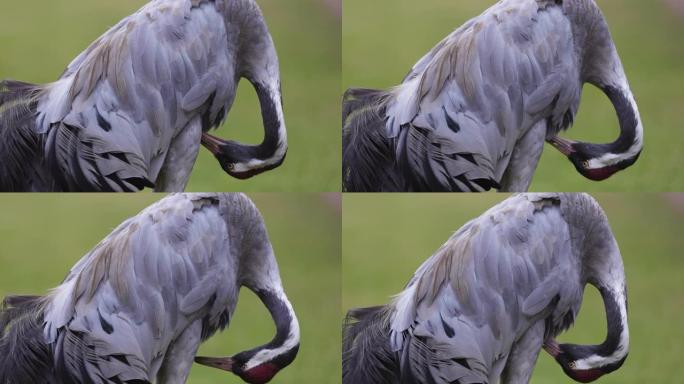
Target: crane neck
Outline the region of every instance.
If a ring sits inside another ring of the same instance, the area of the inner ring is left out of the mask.
[[[610,167],[626,168],[632,165],[638,158],[643,148],[644,133],[637,105],[630,88],[625,84],[598,85],[610,100],[614,107],[619,121],[620,133],[617,139],[611,143],[605,144],[577,143],[576,147],[584,153],[588,159],[588,168],[595,169]]]
[[[275,364],[280,369],[290,364],[294,359],[298,351],[300,339],[300,331],[298,321],[295,313],[290,302],[282,290],[257,290],[255,292],[270,312],[271,316],[275,323],[276,327],[276,335],[270,342],[247,352],[253,356],[246,363],[244,367],[247,371],[267,362]]]
[[[221,141],[205,135],[204,142],[209,145],[227,173],[239,179],[246,179],[279,166],[283,163],[288,149],[286,128],[284,118],[278,56],[271,36],[260,9],[253,1],[236,1],[229,10],[230,18],[240,30],[237,58],[237,75],[246,78],[253,86],[259,99],[263,123],[264,135],[263,141],[257,145],[249,145],[234,141]]]
[[[616,112],[618,118],[620,133],[618,139],[608,144],[598,144],[580,143],[579,149],[587,155],[590,169],[595,169],[609,167],[616,167],[623,169],[633,164],[639,156],[643,146],[643,128],[637,104],[629,84],[622,62],[606,21],[601,12],[596,5],[592,3],[590,15],[592,15],[591,30],[586,36],[584,56],[582,60],[582,77],[588,82],[601,89],[610,100]]]
[[[264,365],[268,365],[274,370],[273,374],[291,363],[297,355],[300,337],[300,330],[296,314],[283,288],[276,259],[263,219],[254,206],[250,205],[248,210],[250,218],[237,220],[243,224],[244,237],[241,241],[243,254],[241,264],[242,285],[254,292],[268,310],[275,324],[276,334],[272,340],[268,343],[238,354],[233,358],[241,363],[241,370],[247,373]]]
[[[627,315],[627,298],[625,274],[621,254],[607,218],[597,201],[586,194],[564,194],[561,204],[563,215],[569,227],[573,246],[578,258],[577,262],[581,269],[580,284],[592,284],[600,291],[604,304],[607,327],[607,336],[600,345],[557,344],[554,339],[545,341],[545,348],[558,362],[569,376],[588,382],[620,367],[626,358],[629,347],[629,335]]]
[[[607,321],[607,336],[605,341],[598,347],[598,354],[605,357],[609,360],[618,361],[627,355],[629,344],[629,335],[627,319],[627,300],[624,286],[602,287],[598,288],[603,298]]]
[[[603,343],[589,346],[568,344],[561,345],[560,349],[569,355],[569,369],[574,372],[586,372],[597,371],[601,374],[607,374],[619,368],[625,360],[629,350],[629,333],[627,321],[627,301],[624,289],[613,286],[597,286],[604,302],[607,322],[607,336]]]
[[[599,222],[594,231],[596,236],[592,247],[595,251],[589,256],[592,260],[585,260],[590,269],[588,282],[598,289],[602,297],[606,314],[607,334],[605,341],[601,344],[594,347],[594,355],[577,362],[578,369],[582,369],[583,366],[606,367],[617,363],[621,364],[629,350],[628,309],[625,273],[620,250],[606,219]]]
[[[283,107],[279,63],[275,46],[267,28],[263,34],[255,38],[250,47],[245,49],[246,55],[246,64],[243,75],[253,86],[259,99],[264,133],[263,141],[257,145],[252,146],[242,145],[244,152],[243,161],[247,170],[270,170],[282,164],[287,152],[287,135]]]
[[[595,345],[581,345],[567,344],[560,346],[565,353],[569,372],[577,374],[592,372],[597,375],[609,373],[619,368],[626,358],[629,350],[628,307],[627,299],[626,282],[622,260],[619,249],[605,217],[602,213],[603,218],[593,225],[589,223],[587,227],[591,232],[585,241],[584,255],[582,260],[586,281],[598,289],[603,300],[606,318],[607,330],[607,336],[601,344]]]

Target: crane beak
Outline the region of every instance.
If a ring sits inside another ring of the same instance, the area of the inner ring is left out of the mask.
[[[560,347],[558,343],[555,339],[551,338],[546,340],[543,345],[544,350],[548,353],[553,357],[556,358],[561,352]]]
[[[572,153],[576,152],[573,145],[577,143],[576,141],[566,139],[556,136],[546,141],[553,146],[562,153],[566,156],[570,156]]]
[[[206,366],[223,370],[230,372],[233,372],[233,359],[230,357],[203,357],[197,356],[195,358],[195,362],[201,365],[205,365]]]
[[[202,133],[201,144],[207,148],[214,156],[221,152],[221,148],[225,143],[225,141],[219,138],[214,136],[207,133]]]

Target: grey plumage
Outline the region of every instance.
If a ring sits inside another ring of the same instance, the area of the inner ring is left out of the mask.
[[[524,191],[529,187],[546,139],[557,146],[575,165],[579,172],[591,179],[603,179],[634,163],[643,145],[643,135],[639,114],[605,20],[594,0],[503,0],[469,21],[444,39],[417,63],[399,86],[387,91],[350,89],[343,100],[343,187],[349,191],[481,191],[492,189]],[[556,136],[571,125],[578,111],[582,87],[585,82],[598,86],[611,98],[619,115],[622,133],[616,142],[604,145],[571,142]]]
[[[213,140],[220,144],[208,147],[227,171],[236,176],[251,175],[273,168],[282,162],[287,146],[280,91],[279,65],[273,42],[260,10],[254,0],[153,0],[131,16],[124,19],[99,38],[69,65],[58,81],[45,85],[29,85],[6,81],[0,88],[0,133],[5,137],[28,137],[22,146],[14,140],[0,148],[0,190],[131,191],[154,186],[157,190],[178,191],[184,190],[202,141]],[[261,146],[250,146],[215,138],[206,131],[221,125],[232,105],[240,78],[246,78],[255,86],[261,102],[266,136]],[[17,164],[17,155],[33,166]]]
[[[544,347],[556,358],[568,375],[574,378],[594,379],[619,367],[626,357],[629,343],[626,312],[626,288],[620,253],[603,211],[590,196],[582,194],[532,194],[513,196],[466,224],[418,269],[404,290],[387,306],[350,311],[344,331],[343,364],[343,382],[347,384],[436,383],[528,383],[539,352]],[[604,296],[609,333],[606,341],[598,346],[558,345],[553,338],[573,324],[580,308],[586,283],[596,286]]]
[[[182,194],[167,197],[122,224],[75,265],[62,284],[43,297],[6,298],[0,318],[0,384],[36,382],[59,383],[184,383],[200,343],[228,325],[237,304],[239,289],[244,286],[255,292],[269,309],[277,326],[277,335],[271,343],[220,360],[231,363],[230,370],[250,383],[259,383],[250,376],[255,367],[273,375],[292,361],[297,353],[299,342],[299,329],[296,316],[282,288],[277,265],[262,218],[250,200],[241,194]]]

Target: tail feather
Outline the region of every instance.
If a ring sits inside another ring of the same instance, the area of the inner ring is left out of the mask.
[[[4,300],[0,309],[0,360],[0,384],[39,383],[53,383],[52,374],[52,357],[49,347],[44,340],[42,331],[44,298],[36,296],[10,296]]]
[[[342,111],[343,122],[355,111],[359,111],[361,108],[369,106],[369,104],[382,102],[389,95],[384,91],[371,89],[357,88],[350,88],[345,93],[343,100],[343,113]]]
[[[0,105],[2,108],[0,111],[4,111],[6,104],[15,101],[21,101],[27,99],[27,96],[32,95],[41,88],[34,84],[12,80],[0,81]]]
[[[385,306],[355,309],[349,311],[346,318],[343,331],[343,384],[386,384],[399,382],[396,354],[391,351],[389,343],[389,309]]]
[[[393,191],[401,189],[398,175],[395,168],[394,149],[392,142],[385,134],[385,107],[390,96],[389,92],[367,89],[349,89],[344,96],[342,113],[343,121],[343,186],[346,191],[356,192],[373,191]]]
[[[37,97],[42,89],[40,86],[17,81],[5,80],[0,83],[0,191],[23,191],[28,190],[33,179],[39,175],[38,171],[41,155],[40,139],[35,130],[35,122],[37,103]]]

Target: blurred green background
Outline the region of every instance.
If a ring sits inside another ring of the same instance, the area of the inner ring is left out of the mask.
[[[320,0],[258,0],[268,24],[279,54],[286,124],[288,129],[289,149],[287,159],[281,167],[246,181],[234,179],[224,173],[219,164],[209,152],[202,148],[188,187],[192,191],[340,191],[340,159],[341,137],[339,127],[340,97],[338,93],[340,81],[340,19],[333,6]],[[70,61],[110,27],[149,1],[144,0],[94,1],[90,0],[41,0],[37,1],[0,1],[0,79],[10,78],[35,83],[47,83],[56,80]],[[259,143],[264,138],[258,98],[248,81],[241,81],[235,103],[225,123],[215,134],[223,138],[240,140],[249,143]]]
[[[619,370],[602,378],[600,383],[680,383],[681,356],[684,352],[684,331],[681,326],[684,322],[684,259],[680,256],[684,245],[681,230],[684,226],[684,195],[630,194],[593,194],[606,212],[621,250],[628,280],[629,304],[630,353],[625,365]],[[450,195],[446,194],[408,195],[359,195],[345,194],[343,198],[344,211],[342,228],[343,314],[350,308],[378,305],[389,302],[390,296],[400,292],[420,265],[465,223],[504,199],[507,195]],[[602,342],[606,335],[604,311],[600,296],[593,287],[588,286],[581,311],[573,328],[558,339],[573,343],[596,344]],[[534,372],[532,383],[573,383],[548,354],[542,352]]]
[[[684,0],[623,0],[619,1],[597,0],[607,18],[638,104],[645,129],[645,149],[639,161],[632,167],[603,182],[592,182],[582,177],[564,156],[547,145],[530,190],[545,191],[606,191],[663,192],[684,190],[684,173],[680,169],[683,162],[684,133],[682,129],[681,112],[684,107],[684,45],[681,38],[684,34],[684,12],[673,12],[674,4],[684,10]],[[478,15],[495,2],[478,0],[425,0],[418,2],[411,0],[344,0],[343,33],[342,91],[352,87],[385,89],[399,84],[414,64],[443,38],[469,19]],[[603,143],[615,140],[619,133],[617,119],[608,98],[591,85],[585,87],[582,103],[575,124],[564,136],[578,140]]]
[[[341,379],[339,311],[340,305],[340,194],[250,194],[263,215],[275,250],[285,289],[298,315],[302,333],[301,349],[297,358],[291,365],[276,376],[272,383],[339,383]],[[136,214],[149,204],[161,198],[161,195],[68,195],[7,195],[0,199],[0,231],[0,297],[10,294],[43,294],[60,283],[74,264],[96,244],[125,219]],[[243,288],[234,316],[228,329],[208,340],[201,348],[199,353],[206,356],[227,356],[268,342],[275,334],[275,327],[266,309],[252,292]],[[187,382],[191,384],[228,383],[243,383],[238,377],[226,372],[195,365]]]

